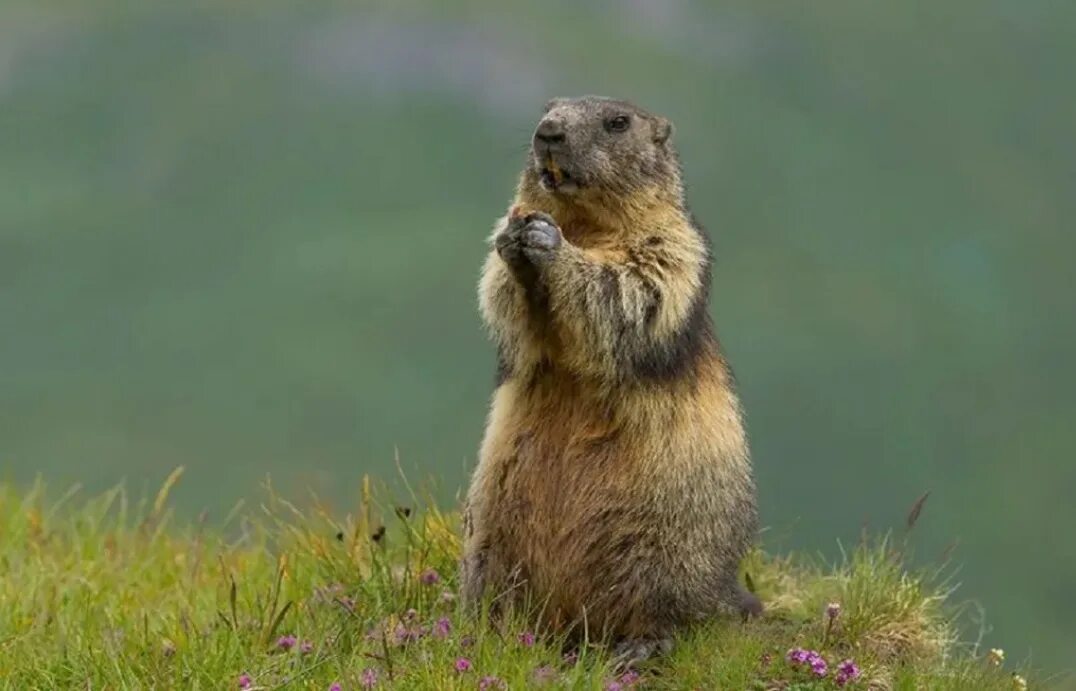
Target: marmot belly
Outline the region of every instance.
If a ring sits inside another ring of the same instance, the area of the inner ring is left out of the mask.
[[[681,391],[642,390],[610,399],[550,374],[528,384],[509,382],[497,392],[481,459],[482,473],[490,482],[483,503],[490,544],[498,545],[546,622],[558,629],[574,624],[622,635],[643,634],[636,629],[651,625],[655,616],[682,621],[709,615],[722,604],[721,581],[741,556],[749,535],[735,536],[727,516],[746,513],[743,504],[749,495],[746,460],[740,457],[743,430],[727,388],[697,382],[692,396]]]

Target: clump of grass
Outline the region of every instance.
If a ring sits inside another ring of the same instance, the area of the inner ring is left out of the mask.
[[[123,487],[83,500],[73,491],[52,502],[39,484],[23,494],[0,485],[0,679],[6,688],[360,689],[371,688],[436,689],[566,688],[579,689],[814,689],[849,688],[1012,689],[1014,681],[1002,663],[971,655],[957,644],[946,584],[934,575],[910,572],[890,539],[864,540],[833,567],[800,558],[752,553],[744,567],[768,609],[762,619],[714,621],[684,632],[671,656],[636,670],[614,671],[608,652],[598,641],[567,652],[561,641],[535,635],[521,613],[496,622],[464,614],[456,598],[456,566],[460,550],[458,517],[412,495],[404,502],[388,502],[366,481],[356,511],[339,516],[315,501],[301,507],[267,489],[264,504],[250,510],[240,507],[213,528],[205,518],[178,526],[166,500],[179,472],[170,477],[153,501],[131,502]]]

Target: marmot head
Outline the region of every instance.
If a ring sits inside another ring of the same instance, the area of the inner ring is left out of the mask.
[[[597,193],[603,196],[629,195],[637,191],[655,187],[678,190],[680,185],[679,162],[670,141],[673,128],[668,119],[650,113],[629,102],[602,97],[587,96],[579,98],[557,98],[549,101],[533,135],[529,167],[524,171],[523,184],[536,192],[538,187],[546,193],[562,199]]]

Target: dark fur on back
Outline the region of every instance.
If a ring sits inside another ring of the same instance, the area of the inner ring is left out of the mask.
[[[689,314],[681,327],[666,342],[635,345],[623,344],[627,360],[625,367],[635,378],[644,379],[667,380],[694,374],[699,358],[705,354],[708,346],[715,341],[712,332],[708,301],[711,281],[711,268],[710,247],[707,236],[694,222],[693,227],[706,241],[707,250],[705,260],[699,268],[699,287],[692,301]],[[647,315],[647,323],[651,325],[659,305],[655,304]],[[632,256],[633,260],[638,261],[638,257]]]

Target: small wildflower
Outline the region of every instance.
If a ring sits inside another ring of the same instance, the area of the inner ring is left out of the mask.
[[[301,654],[306,655],[311,654],[314,650],[314,645],[311,641],[305,640],[300,644],[300,650]]]
[[[1012,685],[1014,690],[1019,691],[1026,691],[1028,688],[1028,684],[1025,678],[1018,674],[1013,673],[1012,678]]]
[[[556,678],[557,674],[556,670],[552,667],[548,665],[542,665],[534,670],[532,675],[536,684],[543,685],[551,682]]]
[[[1000,666],[1004,661],[1004,651],[999,648],[995,648],[988,651],[987,658],[988,663],[994,666]]]
[[[822,640],[822,646],[824,647],[829,639],[830,635],[841,612],[841,606],[839,602],[829,602],[825,609],[825,628]]]
[[[328,691],[342,691],[342,685],[338,682],[334,682],[334,683],[330,685]]]
[[[427,628],[420,626],[406,626],[402,624],[398,624],[394,631],[394,640],[397,645],[401,645],[419,640],[425,636],[428,632]]]
[[[857,665],[850,659],[846,659],[838,664],[835,679],[836,684],[842,687],[858,678],[861,672]]]
[[[524,646],[527,647],[533,646],[535,643],[535,635],[531,632],[524,632],[519,634],[518,639],[519,643]]]
[[[277,648],[283,651],[289,651],[296,645],[297,641],[296,637],[291,635],[285,635],[277,639]]]
[[[466,658],[458,658],[455,663],[455,668],[457,672],[462,673],[469,672],[472,668],[472,664],[470,660]]]
[[[604,688],[605,691],[622,691],[623,687],[618,681],[614,680],[608,682]]]
[[[494,689],[507,689],[507,684],[502,680],[494,676],[485,676],[480,680],[478,689],[481,691],[490,691]]]
[[[807,662],[809,656],[809,652],[802,648],[795,648],[788,651],[786,658],[788,662],[798,664]]]
[[[440,617],[434,624],[432,630],[433,637],[440,639],[446,638],[451,634],[452,627],[450,619],[446,617]]]
[[[828,666],[821,654],[816,651],[799,648],[795,648],[788,651],[786,659],[790,664],[805,665],[809,666],[813,674],[818,677],[825,677],[828,672]]]
[[[431,568],[422,572],[420,576],[420,581],[423,585],[430,586],[435,585],[441,581],[441,577],[437,570]]]
[[[628,687],[632,686],[639,682],[641,675],[635,670],[629,670],[620,677],[619,681],[623,686]]]
[[[360,681],[363,689],[372,689],[378,684],[378,674],[376,670],[372,668],[365,668],[361,674]]]
[[[249,689],[252,685],[252,681],[251,677],[247,674],[241,674],[237,679],[239,689]]]

